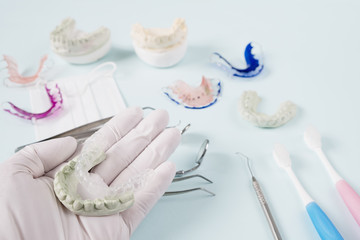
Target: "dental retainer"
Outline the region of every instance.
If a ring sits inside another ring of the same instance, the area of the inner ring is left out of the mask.
[[[4,62],[5,64],[0,70],[4,85],[8,87],[23,87],[33,85],[42,82],[42,83],[46,82],[41,76],[41,74],[50,68],[52,64],[52,61],[48,59],[48,55],[45,55],[40,59],[39,66],[37,70],[33,75],[27,76],[23,76],[23,75],[19,73],[19,68],[17,63],[13,57],[7,55],[3,55],[3,58],[1,62]]]
[[[137,55],[141,60],[150,65],[156,67],[170,67],[178,63],[184,56],[186,52],[187,48],[187,27],[184,19],[176,18],[173,24],[170,28],[151,28],[145,29],[141,24],[135,24],[132,26],[131,35],[133,42],[134,49]]]
[[[253,124],[258,127],[267,128],[273,128],[278,127],[283,125],[293,118],[296,114],[297,108],[295,104],[290,101],[287,101],[281,104],[276,113],[272,115],[265,115],[267,114],[257,112],[257,107],[261,100],[255,91],[245,91],[240,98],[239,103],[239,110],[242,117]]]
[[[240,68],[234,66],[220,54],[216,52],[213,53],[210,58],[210,62],[212,63],[229,74],[229,76],[235,77],[248,78],[257,76],[263,69],[264,66],[263,61],[263,54],[260,45],[253,42],[250,42],[246,47],[244,53],[246,63],[246,67]]]
[[[143,187],[152,175],[153,171],[149,170],[130,179],[126,182],[119,186],[109,187],[100,176],[94,173],[88,173],[91,168],[105,160],[106,156],[104,149],[101,145],[106,141],[98,131],[95,134],[85,141],[84,146],[80,154],[65,165],[60,171],[56,173],[54,180],[54,190],[57,197],[64,206],[76,214],[90,216],[102,216],[115,214],[123,211],[131,207],[135,201],[134,192]]]
[[[25,119],[30,120],[35,120],[44,118],[49,116],[62,109],[63,103],[63,99],[61,91],[57,84],[56,83],[55,87],[51,88],[46,85],[44,87],[47,94],[49,98],[50,103],[50,107],[46,110],[43,112],[39,113],[35,113],[29,112],[21,108],[20,108],[11,102],[8,102],[4,103],[3,106],[3,110],[11,114],[12,115]],[[9,107],[4,107],[5,104],[9,104]]]
[[[76,21],[71,18],[67,18],[51,32],[50,37],[51,47],[53,52],[61,57],[65,60],[71,63],[78,64],[86,64],[94,62],[105,56],[111,48],[111,33],[109,29],[105,27],[101,27],[94,31],[89,33],[79,30],[75,28]]]
[[[200,86],[194,87],[189,85],[185,82],[181,80],[176,81],[173,85],[164,88],[163,91],[166,96],[172,101],[177,104],[189,109],[201,109],[209,107],[215,104],[218,100],[221,94],[222,88],[220,80],[207,78],[203,76]]]

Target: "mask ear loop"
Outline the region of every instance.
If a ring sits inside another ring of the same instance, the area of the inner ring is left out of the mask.
[[[107,77],[112,77],[117,69],[117,67],[115,63],[113,62],[106,62],[99,65],[92,70],[90,71],[88,75],[92,75],[96,76],[96,72],[97,73],[100,73],[100,76]],[[99,71],[103,68],[108,67],[106,66],[111,66],[112,68],[104,73],[105,72]],[[98,77],[95,77],[88,81],[88,84],[90,84],[99,79],[96,78]]]
[[[115,63],[113,62],[107,62],[103,63],[93,69],[87,74],[83,77],[86,79],[86,83],[85,84],[81,89],[76,91],[76,93],[65,93],[66,96],[71,97],[75,97],[81,95],[83,95],[90,85],[98,80],[99,80],[100,77],[112,77],[114,74],[117,68]],[[99,71],[103,68],[104,68],[108,66],[111,66],[112,68],[104,73],[105,72]],[[90,77],[90,81],[89,79]]]

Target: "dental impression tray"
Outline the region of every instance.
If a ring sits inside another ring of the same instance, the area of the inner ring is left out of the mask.
[[[84,147],[79,155],[65,165],[60,171],[56,173],[54,180],[54,190],[57,197],[64,206],[76,214],[90,216],[102,216],[115,214],[123,211],[132,206],[135,200],[133,192],[144,186],[145,182],[153,171],[150,170],[127,181],[121,185],[109,187],[100,176],[94,173],[88,173],[91,168],[105,160],[106,156],[103,150],[99,146],[104,140],[102,136],[97,132],[84,143]]]
[[[178,63],[184,56],[186,52],[187,46],[187,27],[184,19],[176,18],[173,24],[170,28],[151,28],[145,29],[141,24],[135,24],[132,26],[131,35],[133,41],[133,45],[136,53],[139,58],[146,63],[152,66],[159,67],[169,67],[174,65]]]
[[[111,34],[109,28],[101,27],[94,31],[89,33],[81,31],[75,28],[75,20],[71,18],[66,18],[68,19],[63,20],[59,26],[58,26],[51,32],[50,37],[52,51],[67,61],[71,63],[80,64],[85,64],[94,62],[106,55],[110,49],[111,45],[110,36]]]
[[[271,115],[265,115],[267,114],[257,112],[257,107],[261,100],[257,93],[253,91],[245,91],[240,98],[239,103],[239,110],[242,117],[253,124],[258,127],[269,128],[274,128],[283,125],[293,118],[296,114],[296,110],[297,108],[295,104],[290,101],[287,101],[281,104],[279,108],[275,114]]]

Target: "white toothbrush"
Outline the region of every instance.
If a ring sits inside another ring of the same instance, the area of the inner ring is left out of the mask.
[[[291,160],[289,154],[283,145],[279,144],[276,144],[273,151],[273,155],[275,159],[279,166],[283,168],[288,174],[293,182],[297,190],[301,197],[308,214],[310,216],[311,220],[319,235],[323,240],[342,240],[342,237],[336,228],[327,216],[322,210],[314,201],[310,196],[305,190],[297,178],[291,167]]]
[[[315,152],[321,160],[325,166],[331,177],[335,185],[337,190],[351,213],[359,226],[360,224],[360,197],[353,189],[335,170],[329,162],[327,158],[322,149],[321,136],[315,127],[309,126],[306,130],[304,134],[304,138],[305,142],[309,148]]]

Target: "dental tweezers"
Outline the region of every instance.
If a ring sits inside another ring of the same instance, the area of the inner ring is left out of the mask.
[[[23,148],[29,145],[49,140],[57,138],[65,137],[70,136],[74,137],[77,140],[81,140],[85,139],[89,137],[102,127],[105,123],[109,121],[114,116],[110,116],[112,117],[109,117],[92,122],[83,125],[70,130],[64,132],[45,139],[27,144],[20,146],[15,149],[15,153],[19,151]],[[155,110],[154,108],[150,107],[144,107],[141,109],[146,110]],[[182,131],[182,133],[186,131],[189,128],[190,124],[189,125],[185,127]]]
[[[15,149],[15,153],[19,151],[25,147],[32,144],[41,142],[53,139],[58,138],[69,136],[71,136],[78,140],[79,140],[87,138],[97,131],[102,126],[112,118],[113,117],[110,117],[106,118],[89,123],[75,128],[56,135],[45,139],[20,146]]]

